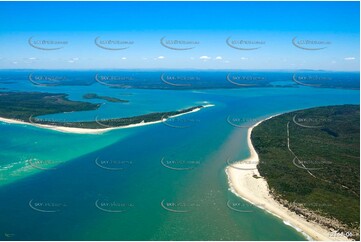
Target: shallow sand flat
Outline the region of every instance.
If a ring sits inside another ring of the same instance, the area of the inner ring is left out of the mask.
[[[252,144],[251,135],[253,128],[260,124],[260,123],[277,115],[268,118],[257,123],[248,129],[247,136],[247,140],[251,155],[249,158],[238,162],[227,167],[226,170],[231,191],[243,199],[260,208],[261,208],[283,220],[285,224],[290,225],[309,237],[308,239],[312,240],[327,241],[333,240],[342,241],[349,240],[345,237],[330,237],[330,231],[318,224],[314,222],[308,222],[307,220],[284,207],[274,199],[269,193],[269,188],[267,182],[263,177],[259,178],[252,177],[255,175],[259,177],[260,175],[257,168],[257,164],[259,161],[259,157]]]

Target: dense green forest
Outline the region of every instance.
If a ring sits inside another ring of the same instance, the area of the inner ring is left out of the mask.
[[[339,225],[325,222],[326,225],[349,235],[354,238],[359,238],[360,206],[360,118],[359,105],[342,105],[313,108],[284,114],[265,121],[253,129],[251,138],[254,146],[260,157],[258,168],[260,173],[267,181],[273,196],[287,207],[296,212],[305,215],[305,211],[311,211],[324,217],[339,221]]]
[[[68,99],[66,94],[55,93],[27,92],[0,92],[0,117],[6,118],[17,119],[25,121],[28,121],[29,117],[33,116],[34,117],[42,115],[60,113],[78,111],[82,111],[95,110],[99,108],[101,104],[94,104],[86,102],[72,101]]]

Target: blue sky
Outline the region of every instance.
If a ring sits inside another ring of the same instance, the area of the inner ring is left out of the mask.
[[[351,71],[359,70],[359,17],[359,2],[0,2],[0,69],[18,68],[43,69],[101,69],[105,68],[128,69],[158,68],[195,69],[315,69]],[[187,42],[185,44],[174,44],[174,40]]]

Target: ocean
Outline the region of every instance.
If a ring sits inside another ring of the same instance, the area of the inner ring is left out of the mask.
[[[246,134],[249,126],[271,115],[312,107],[342,104],[359,104],[359,90],[336,88],[321,88],[295,84],[290,73],[259,74],[267,77],[269,81],[264,86],[243,88],[231,88],[226,84],[218,85],[215,80],[213,87],[181,88],[186,85],[167,88],[163,86],[116,88],[94,81],[94,71],[83,74],[64,72],[71,80],[78,80],[85,85],[66,84],[54,85],[37,85],[28,81],[28,74],[20,73],[1,72],[0,91],[31,91],[69,94],[69,100],[88,101],[94,103],[103,103],[100,110],[47,115],[40,118],[61,121],[92,120],[96,117],[107,118],[126,117],[155,112],[177,110],[210,103],[214,106],[157,124],[133,128],[114,130],[100,135],[70,134],[24,125],[0,123],[0,240],[306,240],[304,235],[280,219],[238,197],[230,191],[225,170],[228,161],[246,158],[249,154]],[[129,103],[111,103],[104,100],[86,100],[82,97],[86,92],[129,100]],[[215,74],[210,72],[202,75],[204,81]],[[178,82],[191,80],[188,78],[177,78]],[[230,209],[231,204],[239,209]],[[342,75],[337,73],[338,82]]]

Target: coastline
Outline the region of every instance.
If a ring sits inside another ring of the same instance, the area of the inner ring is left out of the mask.
[[[345,237],[330,237],[331,231],[312,221],[308,221],[304,218],[289,210],[277,201],[270,195],[267,181],[262,177],[261,177],[257,168],[259,157],[252,143],[251,134],[253,129],[264,121],[265,121],[279,115],[277,114],[260,121],[249,128],[247,132],[247,141],[251,156],[234,164],[226,166],[225,171],[227,175],[230,189],[235,195],[283,220],[285,224],[294,228],[299,232],[305,235],[308,240],[327,241],[333,240],[338,241],[349,241],[349,239]],[[256,174],[257,178],[253,177]]]
[[[101,134],[112,130],[119,129],[130,128],[148,125],[162,122],[162,120],[152,122],[133,124],[125,126],[116,127],[100,129],[96,129],[78,128],[72,127],[58,126],[42,124],[31,123],[18,120],[4,118],[0,117],[0,122],[2,122],[10,124],[14,124],[27,125],[40,128],[47,129],[51,130],[65,133],[82,134]]]
[[[43,124],[39,124],[27,122],[21,120],[11,119],[0,117],[0,122],[11,124],[27,125],[35,127],[47,129],[51,130],[65,133],[82,134],[102,134],[109,131],[113,130],[131,128],[139,127],[154,124],[161,123],[167,120],[168,119],[162,119],[157,121],[149,122],[144,122],[122,126],[116,127],[112,127],[100,129],[95,129],[79,128],[71,127],[59,126]],[[194,110],[176,115],[167,117],[172,118],[177,117],[191,113],[200,111],[202,109],[200,108],[195,108]],[[204,105],[203,108],[213,107],[215,105],[211,104],[207,104],[209,105]]]

